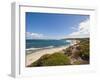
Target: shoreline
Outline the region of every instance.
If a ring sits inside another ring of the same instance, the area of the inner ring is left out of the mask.
[[[26,66],[27,66],[39,59],[39,58],[45,54],[53,54],[54,52],[58,52],[69,47],[70,46],[74,45],[72,44],[68,45],[59,47],[48,48],[42,49],[38,51],[36,51],[32,53],[27,54],[26,57]]]
[[[32,48],[26,49],[26,55],[32,54],[32,53],[40,51],[46,49],[51,49],[56,47],[50,46],[49,47],[37,48]]]

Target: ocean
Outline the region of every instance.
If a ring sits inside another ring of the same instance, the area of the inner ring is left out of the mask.
[[[26,52],[29,53],[35,52],[35,51],[48,48],[60,47],[61,46],[70,45],[70,41],[64,40],[45,40],[31,39],[27,39],[26,42]]]
[[[37,40],[33,39],[35,40],[29,39],[27,40],[26,41],[26,49],[31,48],[38,48],[51,47],[57,47],[66,45],[70,44],[70,42],[66,40]]]

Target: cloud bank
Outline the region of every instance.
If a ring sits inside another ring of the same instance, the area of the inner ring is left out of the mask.
[[[68,35],[82,35],[80,36],[84,35],[82,36],[86,35],[89,36],[90,32],[89,34],[90,30],[90,23],[89,19],[86,20],[80,23],[79,24],[76,30],[77,31],[75,31]]]
[[[44,35],[43,34],[35,33],[31,32],[33,33],[29,32],[26,32],[26,38],[29,39],[40,39],[44,37]]]

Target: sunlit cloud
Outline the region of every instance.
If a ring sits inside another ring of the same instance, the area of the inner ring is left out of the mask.
[[[90,30],[90,24],[89,19],[86,20],[80,23],[79,24],[76,31],[75,31],[68,35],[79,35],[77,36],[81,35],[80,36],[84,35],[82,36],[86,35],[89,36],[90,32],[89,34]]]
[[[29,32],[26,32],[26,38],[29,39],[40,39],[44,37],[44,35],[43,34],[35,33],[31,32],[33,33]]]

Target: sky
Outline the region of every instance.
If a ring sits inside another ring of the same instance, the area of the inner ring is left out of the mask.
[[[38,13],[30,12],[26,12],[26,39],[60,39],[65,38],[69,36],[86,36],[84,35],[88,36],[89,34],[89,15],[69,14],[60,14],[56,13],[58,14],[50,13]]]

